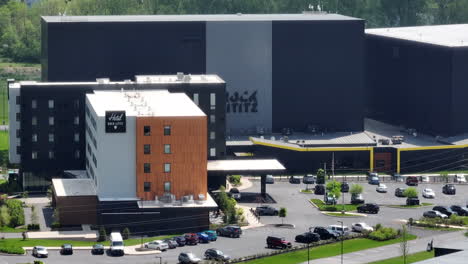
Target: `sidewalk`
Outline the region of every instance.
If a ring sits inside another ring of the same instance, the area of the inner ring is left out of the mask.
[[[401,256],[401,252],[400,243],[390,245],[349,253],[343,255],[344,263],[349,264],[362,264],[386,259]],[[451,232],[433,237],[434,246],[441,246],[447,242],[453,243],[458,241],[467,240],[463,232]],[[409,241],[409,253],[412,254],[418,252],[425,251],[429,242],[433,239],[427,236],[426,238]],[[333,264],[340,263],[341,259],[341,254],[333,257],[318,259],[309,262],[313,264]],[[302,263],[306,264],[307,262]]]

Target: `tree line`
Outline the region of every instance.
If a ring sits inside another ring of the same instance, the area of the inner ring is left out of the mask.
[[[318,6],[323,11],[351,16],[365,19],[367,28],[424,25],[466,23],[468,19],[468,0],[37,0],[30,6],[23,0],[0,0],[0,57],[7,58],[15,62],[40,62],[40,16],[75,15],[141,15],[164,14],[224,14],[247,13],[299,13],[309,9],[318,10]]]

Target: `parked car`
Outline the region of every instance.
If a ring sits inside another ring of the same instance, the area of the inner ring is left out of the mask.
[[[316,242],[320,240],[320,235],[316,233],[310,232],[305,232],[305,233],[297,235],[295,238],[295,241],[299,243],[309,243]]]
[[[379,184],[376,189],[377,192],[382,193],[387,193],[387,186],[384,184]]]
[[[395,196],[400,197],[405,197],[404,192],[406,189],[407,188],[396,188],[395,191]]]
[[[64,244],[61,246],[60,253],[60,254],[65,255],[72,255],[73,253],[73,248],[71,244]]]
[[[292,246],[291,242],[287,241],[286,241],[284,237],[276,236],[268,236],[266,240],[267,246],[269,248],[280,248],[284,249],[287,248],[291,248]]]
[[[210,260],[220,261],[224,263],[225,262],[230,260],[230,256],[227,255],[221,251],[217,249],[213,248],[209,249],[207,249],[204,254],[205,259]]]
[[[262,206],[256,207],[256,213],[261,216],[263,215],[267,215],[274,216],[278,215],[279,213],[278,209],[272,207],[267,205],[268,206]]]
[[[457,213],[450,208],[446,206],[434,206],[432,210],[437,211],[438,211],[443,214],[447,215],[449,218],[452,214],[456,214]]]
[[[357,207],[357,212],[362,213],[372,213],[377,214],[379,211],[380,210],[379,205],[378,205],[374,203],[367,203],[363,205]]]
[[[183,252],[179,254],[178,259],[180,263],[184,264],[188,264],[199,263],[202,261],[200,258],[196,257],[196,255],[192,253],[187,252]]]
[[[413,197],[409,198],[409,196],[406,200],[406,204],[407,206],[411,206],[420,205],[420,202],[419,198]]]
[[[365,203],[365,201],[362,194],[352,194],[351,197],[351,204],[361,204]]]
[[[447,184],[443,186],[442,192],[445,194],[451,195],[455,195],[456,194],[456,190],[455,185],[451,184]]]
[[[175,240],[171,238],[166,238],[168,239],[164,239],[163,242],[167,244],[168,244],[169,249],[173,249],[177,247],[178,245],[177,241],[175,241]]]
[[[266,178],[266,182],[265,180],[266,184],[274,184],[275,181],[273,176],[271,175],[267,175]]]
[[[317,184],[314,189],[314,194],[318,195],[322,195],[325,194],[325,186],[321,184]]]
[[[463,175],[455,175],[454,181],[458,183],[465,183],[467,182],[465,176]]]
[[[349,235],[350,231],[351,231],[348,226],[334,225],[329,225],[327,229],[332,231],[336,233],[340,236],[342,235],[346,236]]]
[[[186,241],[186,245],[197,245],[199,241],[198,235],[194,233],[188,233],[184,235],[185,241]]]
[[[359,222],[361,223],[353,223],[352,226],[352,230],[355,232],[372,232],[374,230],[373,227],[372,227],[367,224],[363,222]]]
[[[177,243],[179,247],[185,246],[186,245],[186,241],[184,236],[176,236],[178,237],[173,237],[173,241],[174,239]]]
[[[99,255],[97,254],[101,255],[104,254],[104,246],[101,244],[95,244],[92,246],[91,253],[94,255]]]
[[[378,173],[374,172],[369,172],[365,173],[367,174],[367,180],[369,180],[373,177],[379,177]]]
[[[289,178],[289,182],[292,184],[300,184],[301,182],[301,181],[299,176],[292,176]]]
[[[457,215],[462,216],[468,216],[468,208],[466,207],[464,207],[456,205],[453,205],[449,208],[453,211],[457,213]]]
[[[440,211],[429,210],[431,211],[427,211],[423,213],[423,216],[429,218],[434,218],[438,217],[443,218],[448,218],[448,216],[444,214],[439,212]]]
[[[372,185],[378,185],[380,184],[379,177],[377,176],[372,176],[371,178],[370,176],[368,183]]]
[[[393,173],[392,175],[392,179],[398,182],[403,182],[403,176],[398,173]]]
[[[329,193],[325,194],[324,199],[325,204],[329,205],[333,205],[337,204],[337,200],[335,196],[331,194],[327,194]]]
[[[162,251],[167,251],[165,250],[169,249],[169,245],[161,240],[155,240],[150,242],[144,243],[144,247],[148,249],[152,249]]]
[[[201,243],[208,243],[210,242],[210,238],[209,237],[206,233],[202,232],[198,232],[200,233],[197,233],[198,238],[198,242]]]
[[[316,177],[314,175],[308,174],[304,176],[302,180],[303,183],[306,184],[315,184],[316,180]]]
[[[424,176],[420,176],[420,182],[423,183],[429,183],[430,181],[430,180],[429,176],[425,176],[424,174]]]
[[[337,239],[340,235],[335,232],[331,230],[329,230],[323,227],[315,227],[313,231],[315,233],[319,234],[321,240],[333,239]]]
[[[33,249],[32,254],[33,256],[38,258],[43,257],[47,258],[48,256],[48,252],[46,248],[42,246],[35,246]]]
[[[231,226],[227,226],[223,227],[217,229],[216,232],[218,236],[224,236],[234,238],[234,237],[239,238],[242,233],[241,227],[232,225]]]
[[[422,196],[425,198],[435,198],[435,194],[433,190],[429,188],[425,188],[422,193]]]
[[[231,188],[229,191],[229,195],[233,198],[237,200],[241,199],[241,195],[240,191],[236,188]]]
[[[344,193],[348,193],[350,188],[349,184],[347,182],[343,182],[341,185],[341,192]]]
[[[417,177],[415,176],[408,176],[406,179],[406,184],[409,186],[418,186],[418,182],[419,182]]]
[[[203,231],[203,233],[207,234],[210,239],[210,241],[215,241],[217,240],[217,236],[216,231],[210,230],[205,230],[207,231]]]

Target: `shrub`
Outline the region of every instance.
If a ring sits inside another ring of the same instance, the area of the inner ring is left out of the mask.
[[[382,241],[393,239],[399,236],[397,230],[394,229],[389,227],[382,227],[374,231],[369,234],[369,238],[373,240]]]
[[[352,185],[349,191],[352,194],[361,194],[363,191],[363,187],[361,185],[357,184],[352,184]]]
[[[22,202],[19,200],[10,199],[5,201],[5,205],[6,205],[9,211],[10,217],[11,217],[9,227],[14,227],[24,225],[24,210],[22,206]]]
[[[231,184],[236,185],[240,185],[241,177],[240,175],[230,175],[228,179]]]
[[[127,227],[123,229],[122,234],[123,239],[125,240],[129,239],[130,235],[130,231]]]
[[[0,246],[0,252],[6,253],[9,254],[24,254],[25,252],[25,250],[21,247],[6,247]]]
[[[448,220],[448,224],[451,225],[458,225],[463,226],[464,224],[464,222],[463,217],[458,216],[454,214],[452,214]]]
[[[27,226],[27,230],[30,231],[35,231],[40,230],[40,225],[38,224],[28,224]]]
[[[340,198],[341,194],[341,183],[335,180],[331,181],[329,181],[326,185],[326,189],[328,194],[333,195],[336,199]]]
[[[58,221],[54,221],[51,225],[51,228],[56,228],[54,229],[59,228],[61,227],[61,225]]]
[[[382,228],[383,227],[382,224],[378,223],[377,225],[376,223],[375,230],[378,230]]]
[[[99,230],[99,234],[97,242],[107,241],[106,240],[106,232],[104,227],[100,227]]]
[[[332,212],[339,210],[335,207],[337,206],[325,206],[324,208],[323,206],[323,211],[327,211]]]
[[[418,192],[416,188],[412,187],[405,189],[405,191],[403,193],[404,196],[410,198],[417,198],[418,196]]]
[[[44,262],[37,260],[35,260],[33,264],[44,264]]]
[[[4,205],[0,207],[0,226],[8,226],[10,223],[11,218],[9,212],[8,208]]]
[[[324,184],[325,182],[325,171],[322,169],[318,169],[316,174],[317,176],[317,178],[316,183],[319,184]]]

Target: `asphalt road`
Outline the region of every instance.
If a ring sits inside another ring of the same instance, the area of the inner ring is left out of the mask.
[[[401,219],[407,219],[411,217],[419,219],[424,211],[431,209],[427,208],[407,209],[391,208],[383,205],[379,214],[356,218],[342,218],[327,216],[321,213],[307,201],[312,198],[323,198],[323,195],[305,194],[298,192],[304,188],[304,184],[291,184],[287,182],[278,182],[267,186],[268,193],[278,202],[271,205],[277,208],[286,207],[289,213],[283,222],[295,225],[295,229],[275,228],[274,224],[282,223],[278,216],[262,216],[261,220],[266,226],[258,228],[245,230],[240,239],[219,237],[218,241],[207,244],[200,244],[196,246],[190,246],[169,250],[158,255],[112,257],[107,255],[99,256],[92,256],[89,251],[75,251],[73,256],[60,256],[57,251],[51,251],[49,257],[46,261],[47,264],[62,263],[70,264],[75,263],[160,263],[156,256],[162,256],[162,263],[177,263],[177,258],[180,252],[192,252],[201,257],[206,249],[211,248],[220,249],[232,257],[238,257],[272,251],[266,248],[265,238],[269,235],[275,235],[282,236],[291,241],[294,240],[295,235],[307,231],[310,226],[327,226],[331,224],[337,224],[337,220],[342,220],[346,226],[356,222],[365,222],[371,225],[379,223],[397,228],[401,226]],[[425,188],[432,188],[436,193],[436,199],[420,198],[422,202],[428,202],[439,205],[466,204],[468,192],[468,185],[457,185],[457,195],[453,196],[441,194],[442,184],[422,184],[416,188],[421,192]],[[395,188],[405,186],[404,183],[387,183],[388,193],[382,194],[375,191],[376,186],[364,183],[364,199],[368,202],[374,202],[379,204],[392,205],[405,204],[405,198],[394,197]],[[35,259],[28,252],[28,256],[18,256],[0,257],[0,264],[7,263],[24,263],[31,262]],[[412,232],[421,237],[430,237],[434,234],[439,232],[413,228]],[[252,187],[241,192],[258,192],[260,188],[259,182],[254,182]],[[349,202],[350,194],[345,194],[345,201]],[[258,204],[242,204],[255,208]]]

